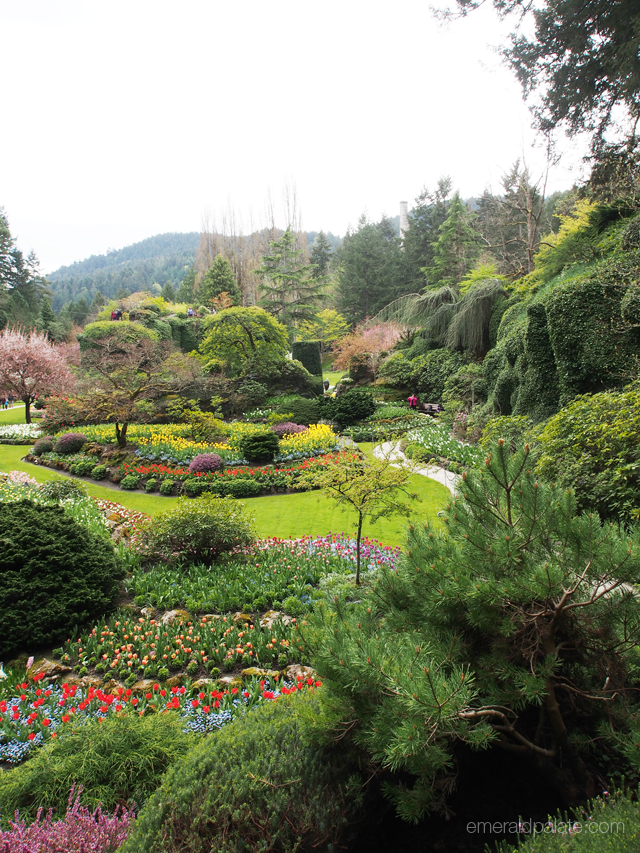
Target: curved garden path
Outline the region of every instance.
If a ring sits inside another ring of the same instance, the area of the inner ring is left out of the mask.
[[[413,468],[415,473],[427,477],[440,483],[450,490],[452,494],[455,494],[460,475],[458,475],[436,466],[430,465]],[[386,442],[373,448],[373,455],[379,458],[384,458],[389,457],[397,467],[401,467],[410,462],[406,456],[399,448],[399,442]]]

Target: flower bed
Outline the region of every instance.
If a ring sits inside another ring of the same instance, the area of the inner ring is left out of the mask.
[[[40,424],[35,424],[22,424],[4,425],[0,424],[0,443],[16,445],[29,445],[42,434]]]
[[[179,574],[165,566],[153,566],[145,570],[138,567],[126,582],[127,591],[135,596],[136,605],[150,605],[168,609],[183,606],[192,611],[221,612],[245,609],[255,613],[269,607],[282,608],[295,616],[309,609],[313,592],[322,578],[332,573],[347,575],[354,571],[356,559],[356,542],[350,537],[329,535],[325,537],[308,537],[292,542],[273,539],[262,543],[248,555],[232,555],[218,565],[214,574],[209,566],[193,565]],[[393,567],[400,551],[372,540],[363,539],[361,545],[363,571],[385,565]]]
[[[139,691],[118,687],[111,690],[67,684],[44,683],[43,676],[39,675],[18,684],[16,690],[0,699],[0,760],[12,764],[20,763],[36,748],[52,737],[57,737],[59,731],[73,720],[94,717],[100,719],[115,715],[177,712],[183,721],[183,729],[197,734],[215,730],[230,722],[249,708],[298,690],[311,689],[321,685],[316,680],[300,678],[294,683],[275,675],[268,678],[251,677],[240,686],[232,686],[221,689],[214,684],[200,685],[165,686],[158,682],[150,682],[147,688]]]
[[[150,460],[187,466],[199,453],[215,452],[232,465],[244,462],[240,449],[240,443],[246,435],[269,432],[269,428],[264,425],[240,422],[225,425],[228,433],[224,443],[210,444],[193,441],[191,427],[185,424],[159,425],[132,425],[128,427],[127,438],[130,443],[137,446],[139,455]],[[325,424],[317,424],[301,433],[285,437],[281,440],[276,462],[304,458],[337,450],[337,439],[331,427]],[[115,438],[112,424],[82,427],[89,441],[112,444]]]
[[[225,485],[236,480],[252,480],[259,484],[262,491],[285,491],[297,487],[300,477],[316,467],[339,464],[350,459],[353,454],[343,452],[323,455],[284,467],[266,466],[234,466],[217,472],[193,473],[184,467],[152,462],[126,463],[120,467],[121,476],[136,475],[142,481],[150,479],[161,480],[167,478],[180,482],[195,480],[207,486],[204,490],[225,494]]]
[[[414,429],[407,433],[407,441],[412,444],[416,444],[428,452],[445,461],[454,461],[466,466],[474,467],[480,465],[486,454],[480,447],[463,443],[452,437],[447,427],[438,425],[434,423],[421,429]]]

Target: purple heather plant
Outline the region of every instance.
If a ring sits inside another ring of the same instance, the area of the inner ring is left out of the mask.
[[[65,819],[54,821],[50,811],[44,818],[40,808],[35,821],[29,825],[16,814],[14,820],[9,822],[10,830],[0,832],[0,853],[58,853],[63,850],[72,853],[113,853],[126,839],[135,815],[126,809],[116,810],[113,816],[104,815],[99,807],[93,812],[80,805],[81,785],[76,794],[74,786],[71,790]]]
[[[200,454],[191,461],[188,469],[190,473],[207,473],[220,471],[224,467],[224,463],[221,457],[216,454]]]
[[[291,421],[272,425],[271,430],[277,434],[279,438],[289,435],[300,433],[308,430],[308,426],[296,424]]]

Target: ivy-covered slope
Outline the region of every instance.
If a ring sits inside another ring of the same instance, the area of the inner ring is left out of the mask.
[[[614,221],[600,231],[588,222],[568,235],[560,236],[555,246],[542,253],[536,269],[509,299],[498,329],[496,346],[487,354],[483,364],[489,403],[495,413],[503,415],[528,415],[536,422],[546,419],[578,395],[621,388],[637,373],[640,351],[640,216],[630,220]],[[557,273],[557,255],[562,259],[563,269]]]

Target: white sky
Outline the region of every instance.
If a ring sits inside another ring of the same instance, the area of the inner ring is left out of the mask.
[[[246,225],[262,224],[268,193],[278,202],[285,186],[295,186],[304,229],[342,233],[365,212],[371,219],[397,214],[400,199],[412,202],[423,186],[434,188],[438,177],[449,174],[464,198],[498,186],[501,174],[523,153],[536,177],[542,170],[543,152],[532,148],[534,137],[517,82],[493,50],[509,32],[488,7],[444,29],[431,16],[428,0],[329,0],[314,4],[290,0],[152,0],[0,0],[1,59],[5,93],[0,146],[0,199],[22,251],[35,250],[45,271],[164,232],[200,230],[204,213],[217,215],[231,204]],[[579,177],[577,149],[563,142],[565,155],[551,176],[550,189],[566,189]]]

